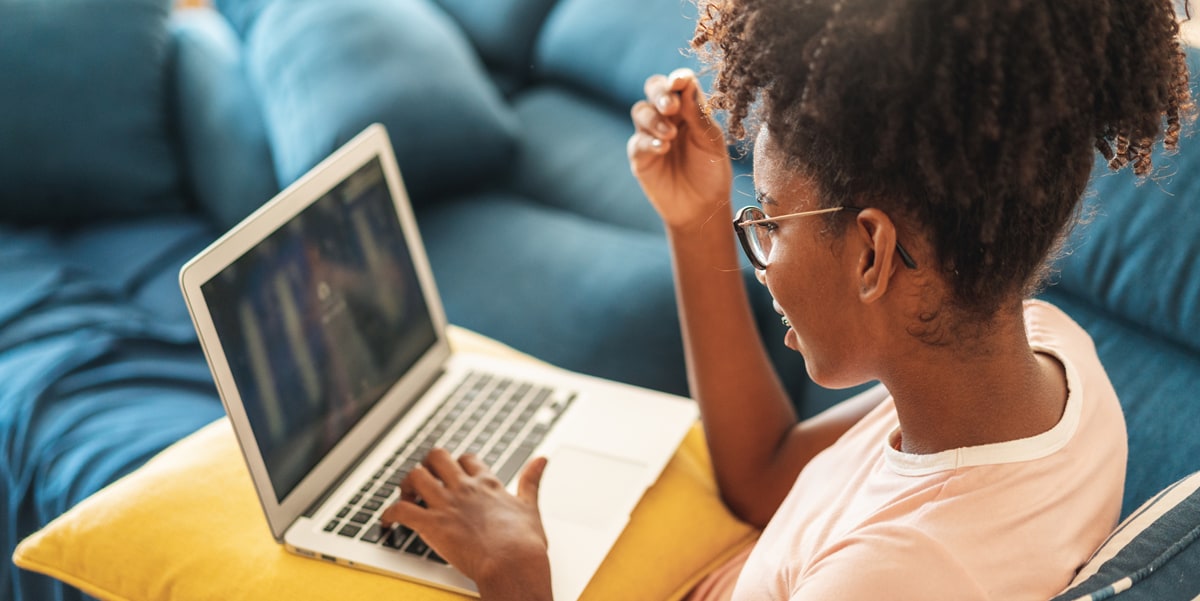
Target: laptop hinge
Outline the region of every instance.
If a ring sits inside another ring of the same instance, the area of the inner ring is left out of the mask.
[[[318,509],[323,506],[332,494],[339,489],[342,485],[360,465],[375,449],[382,439],[388,435],[395,427],[398,422],[405,416],[406,412],[400,412],[380,433],[365,449],[356,459],[353,464],[343,471],[342,475],[323,491],[321,495],[302,513],[303,517],[312,518]],[[419,399],[423,397],[446,373],[444,368],[438,370],[428,382],[414,397]]]

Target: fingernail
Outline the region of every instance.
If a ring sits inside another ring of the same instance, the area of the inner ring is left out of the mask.
[[[673,83],[681,79],[693,77],[695,72],[692,69],[686,68],[679,68],[673,71],[668,75],[668,79]]]
[[[653,138],[650,144],[654,148],[661,148],[663,145],[663,141],[657,138]]]
[[[662,95],[657,100],[657,104],[660,109],[665,109],[669,107],[670,101],[670,96],[666,95]]]
[[[671,129],[669,125],[663,122],[658,122],[655,127],[658,132],[663,135],[668,135],[671,133]]]

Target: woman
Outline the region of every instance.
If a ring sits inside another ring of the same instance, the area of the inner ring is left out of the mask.
[[[715,66],[714,96],[705,101],[691,72],[652,77],[632,113],[636,131],[627,145],[632,170],[665,222],[673,258],[692,394],[699,401],[722,497],[739,518],[766,528],[756,545],[697,587],[693,599],[1046,599],[1062,588],[1116,523],[1126,465],[1124,425],[1119,406],[1087,335],[1061,311],[1027,299],[1076,214],[1098,149],[1116,170],[1129,165],[1141,176],[1151,171],[1151,147],[1159,137],[1173,150],[1192,107],[1173,5],[1167,0],[823,2],[819,0],[727,0],[705,3],[693,45]],[[544,461],[529,465],[517,497],[509,497],[476,459],[435,451],[404,487],[427,500],[428,509],[403,501],[385,516],[412,526],[440,553],[478,582],[484,599],[549,599],[549,576],[535,495]],[[826,387],[847,387],[877,379],[881,386],[799,424],[756,334],[728,221],[732,172],[722,132],[708,116],[707,108],[725,110],[732,139],[753,139],[757,205],[736,212],[736,235],[788,328],[783,343],[804,355],[810,378]]]

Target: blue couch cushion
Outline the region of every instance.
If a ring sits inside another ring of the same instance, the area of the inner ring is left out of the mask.
[[[663,236],[600,223],[508,193],[479,194],[424,208],[416,213],[449,321],[506,342],[518,349],[565,368],[676,393],[687,392],[682,347],[666,241]]]
[[[522,195],[596,221],[661,235],[663,230],[662,222],[629,171],[625,142],[634,131],[627,111],[614,112],[596,103],[593,99],[559,86],[536,86],[514,98],[513,105],[521,124],[522,134],[511,187]]]
[[[212,0],[212,6],[226,18],[231,26],[241,38],[246,38],[261,12],[274,0]]]
[[[27,221],[55,221],[178,210],[185,206],[179,183],[176,150],[166,109],[170,66],[170,47],[167,29],[171,0],[2,0],[0,6],[0,146],[0,219]]]
[[[679,67],[698,68],[698,61],[686,49],[693,32],[697,15],[696,5],[689,0],[561,0],[547,18],[535,50],[535,69],[540,76],[580,88],[589,94],[604,99],[623,112],[644,96],[643,85],[646,78],[653,73],[667,73]]]
[[[515,87],[532,75],[531,61],[537,33],[555,0],[488,0],[484,2],[477,0],[438,0],[439,4],[452,15],[468,35],[489,69],[499,73]]]
[[[1200,350],[1200,262],[1195,243],[1200,227],[1200,213],[1187,206],[1200,194],[1200,179],[1194,176],[1200,169],[1200,139],[1186,138],[1181,154],[1159,158],[1159,174],[1147,181],[1137,181],[1128,169],[1113,175],[1097,165],[1084,207],[1085,222],[1075,228],[1066,246],[1066,253],[1056,264],[1055,286],[1079,298],[1088,299],[1099,308],[1135,326],[1196,352]]]
[[[286,186],[368,125],[377,121],[386,125],[414,204],[455,191],[462,191],[504,170],[510,163],[515,141],[515,119],[489,80],[470,45],[448,14],[425,0],[298,0],[271,4],[261,13],[247,40],[248,65],[253,84],[261,96],[269,139],[275,152],[275,170],[280,184]]]
[[[176,46],[177,62],[174,106],[181,135],[186,184],[196,200],[222,228],[231,227],[279,191],[258,99],[251,90],[242,58],[242,44],[226,20],[210,9],[179,10],[173,17],[171,24]]]

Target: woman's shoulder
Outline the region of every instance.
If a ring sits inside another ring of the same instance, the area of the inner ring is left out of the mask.
[[[1024,301],[1023,309],[1026,332],[1031,344],[1035,346],[1039,343],[1054,342],[1058,345],[1066,344],[1075,345],[1088,349],[1094,353],[1094,345],[1090,336],[1071,316],[1055,305],[1047,301],[1039,299],[1028,299]]]

